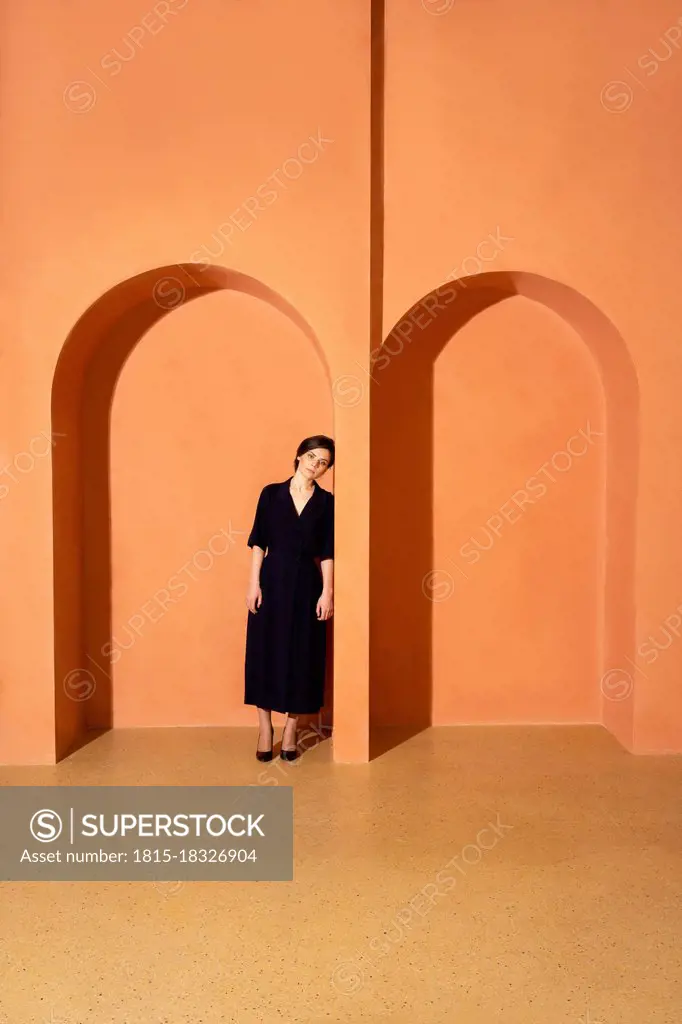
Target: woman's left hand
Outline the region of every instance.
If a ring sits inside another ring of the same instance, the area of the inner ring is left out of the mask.
[[[326,620],[332,617],[333,613],[333,596],[323,591],[317,603],[316,613],[318,620]]]

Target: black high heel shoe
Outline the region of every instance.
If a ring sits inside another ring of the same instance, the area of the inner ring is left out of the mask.
[[[273,749],[271,744],[270,749],[265,751],[256,750],[256,755],[257,759],[261,762],[268,762],[272,760],[273,754]],[[257,738],[259,739],[260,735],[260,731]],[[258,740],[257,741],[257,747],[258,745]]]

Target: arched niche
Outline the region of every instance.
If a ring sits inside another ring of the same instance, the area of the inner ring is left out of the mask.
[[[598,689],[603,723],[628,750],[633,748],[635,679],[613,683],[612,669],[629,664],[635,649],[635,534],[639,435],[638,388],[636,373],[624,341],[613,324],[588,298],[562,283],[528,272],[494,272],[445,283],[422,297],[399,319],[381,346],[372,354],[370,580],[370,715],[373,755],[430,725],[432,720],[432,641],[433,603],[424,596],[423,580],[433,569],[433,476],[434,362],[447,344],[456,344],[458,332],[478,314],[514,296],[526,297],[554,312],[581,337],[595,363],[603,392],[606,428],[605,479],[601,552],[604,601],[601,624],[601,671],[593,686]]]
[[[183,264],[155,268],[120,282],[99,297],[78,320],[65,341],[56,366],[52,389],[52,429],[61,438],[53,453],[53,505],[55,689],[56,756],[58,760],[112,726],[112,675],[100,657],[105,641],[111,636],[111,561],[109,453],[110,416],[114,392],[124,364],[142,337],[162,318],[190,302],[212,293],[232,290],[272,306],[300,330],[319,358],[327,384],[331,387],[331,377],[325,353],[310,325],[288,301],[258,280],[225,268],[202,264]]]

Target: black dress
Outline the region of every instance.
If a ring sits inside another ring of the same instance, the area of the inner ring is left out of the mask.
[[[325,678],[327,621],[317,619],[316,608],[322,589],[322,576],[318,560],[334,558],[334,496],[314,482],[313,493],[299,515],[289,489],[291,476],[286,482],[266,485],[260,494],[252,530],[247,541],[249,547],[257,546],[267,551],[260,573],[262,603],[255,613],[248,612],[245,667],[245,703],[284,713],[315,714],[322,708]]]

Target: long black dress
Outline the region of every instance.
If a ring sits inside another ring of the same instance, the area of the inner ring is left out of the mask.
[[[248,612],[245,666],[245,704],[290,714],[315,714],[323,707],[327,621],[316,619],[316,608],[322,589],[322,576],[318,561],[334,557],[334,496],[314,482],[313,493],[299,515],[290,491],[291,476],[286,482],[266,485],[260,495],[252,529],[247,542],[249,547],[257,546],[267,551],[260,573],[262,603],[255,613]]]

